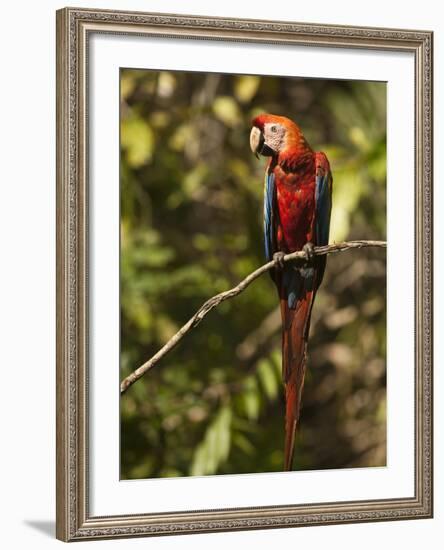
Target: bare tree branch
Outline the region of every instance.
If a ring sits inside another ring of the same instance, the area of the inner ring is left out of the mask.
[[[154,366],[168,353],[173,349],[188,332],[197,326],[208,313],[222,302],[238,295],[242,292],[256,279],[277,265],[277,260],[272,260],[257,269],[246,277],[236,286],[231,289],[218,294],[206,301],[199,309],[159,351],[147,361],[123,380],[120,386],[121,395],[135,382]],[[386,248],[386,241],[377,241],[361,240],[359,241],[351,241],[333,244],[314,248],[314,255],[323,255],[340,252],[351,249],[370,247]],[[289,262],[297,260],[307,260],[305,251],[296,251],[283,257],[283,262]]]

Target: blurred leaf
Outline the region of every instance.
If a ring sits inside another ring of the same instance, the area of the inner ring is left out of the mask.
[[[158,84],[158,95],[163,98],[169,98],[174,92],[176,85],[176,79],[173,73],[169,72],[162,71],[159,75]]]
[[[351,218],[353,211],[356,207],[364,190],[359,183],[359,177],[353,169],[346,168],[342,170],[336,170],[334,178],[333,189],[333,197],[334,209],[332,209],[331,220],[330,242],[339,242],[343,241],[349,232],[350,228]]]
[[[255,449],[252,443],[242,434],[238,432],[233,437],[233,445],[239,447],[240,450],[244,453],[250,456],[254,456],[255,452]]]
[[[187,123],[178,126],[169,140],[169,145],[173,150],[178,151],[182,151],[188,141],[195,139],[194,131],[191,125]]]
[[[240,124],[242,120],[241,114],[237,104],[233,98],[226,96],[222,96],[217,98],[216,98],[213,104],[213,110],[217,118],[228,126],[233,127]]]
[[[352,126],[349,130],[349,135],[350,139],[357,147],[359,149],[363,151],[368,151],[371,146],[371,143],[368,138],[362,127],[358,126]]]
[[[193,460],[190,471],[190,475],[203,475],[214,474],[217,470],[220,464],[224,462],[228,457],[230,451],[231,439],[231,411],[229,407],[225,405],[218,413],[206,431],[203,441],[198,445],[194,454]]]
[[[257,420],[259,416],[260,408],[260,397],[259,388],[256,380],[254,376],[250,376],[245,379],[244,385],[244,389],[241,395],[246,416],[251,420]]]
[[[124,100],[134,91],[136,84],[136,79],[133,73],[126,71],[122,71],[121,76],[120,85],[121,99]]]
[[[258,376],[267,397],[271,400],[275,399],[278,393],[278,381],[275,370],[272,363],[269,360],[265,359],[260,361],[257,367]]]
[[[236,78],[234,91],[237,98],[240,102],[245,103],[251,101],[257,91],[260,84],[260,77],[251,75],[241,75]]]
[[[201,186],[208,173],[208,167],[203,163],[198,163],[191,171],[187,173],[184,179],[183,186],[185,192],[189,197],[193,197],[195,193]]]
[[[151,160],[154,146],[154,135],[152,130],[148,123],[142,119],[133,116],[122,120],[121,127],[121,143],[122,147],[126,153],[129,165],[135,168],[139,167]]]

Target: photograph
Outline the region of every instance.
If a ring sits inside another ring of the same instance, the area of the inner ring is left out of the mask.
[[[444,20],[436,2],[425,0],[418,6],[319,0],[312,3],[181,0],[95,0],[40,2],[5,2],[2,32],[2,190],[2,352],[4,379],[2,398],[2,545],[5,549],[58,550],[63,543],[79,542],[84,549],[226,550],[231,548],[329,550],[441,550],[444,530],[444,493],[439,464],[444,461],[444,402],[434,390],[444,387],[444,339],[444,292],[433,283],[444,278],[444,218],[438,211],[444,200],[438,152],[444,148],[444,126],[437,123],[443,96]]]
[[[357,21],[307,23],[294,20],[263,19],[78,8],[59,8],[56,19],[57,342],[56,351],[56,537],[62,541],[243,531],[428,518],[433,517],[433,345],[432,330],[433,32],[414,26],[362,26]]]
[[[387,464],[386,365],[386,324],[387,82],[378,81],[137,69],[120,67],[120,382],[120,480],[383,467]],[[270,261],[274,263],[243,286],[241,282]],[[151,365],[148,361],[166,345],[167,351]],[[340,249],[319,253],[327,244]],[[141,367],[140,376],[130,376]]]

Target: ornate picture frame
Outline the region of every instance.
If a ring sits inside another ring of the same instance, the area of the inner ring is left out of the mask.
[[[429,518],[433,514],[432,415],[432,72],[433,33],[425,31],[339,26],[158,14],[66,8],[57,12],[57,428],[57,538],[64,541],[139,536],[196,533],[404,519]],[[88,152],[89,136],[88,101],[88,44],[93,33],[126,36],[166,37],[177,39],[269,44],[409,53],[414,56],[415,184],[415,251],[415,303],[414,412],[414,496],[383,499],[276,505],[243,508],[239,507],[171,512],[161,509],[153,513],[96,516],[91,513],[90,498],[89,415],[90,411],[88,363],[90,335],[88,322],[89,300],[89,218],[95,214],[88,198]]]

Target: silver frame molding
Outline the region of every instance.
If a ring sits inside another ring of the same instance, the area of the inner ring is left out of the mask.
[[[219,18],[66,8],[57,12],[57,399],[57,425],[56,536],[63,541],[121,537],[211,532],[405,519],[430,518],[433,512],[432,429],[432,106],[432,31],[419,31]],[[89,34],[98,32],[197,39],[291,44],[410,52],[414,54],[416,71],[415,86],[415,399],[415,494],[413,498],[232,509],[95,517],[90,515],[88,507],[88,457],[87,356],[88,334],[87,304],[88,298],[87,262],[88,235],[87,216],[87,47]]]

